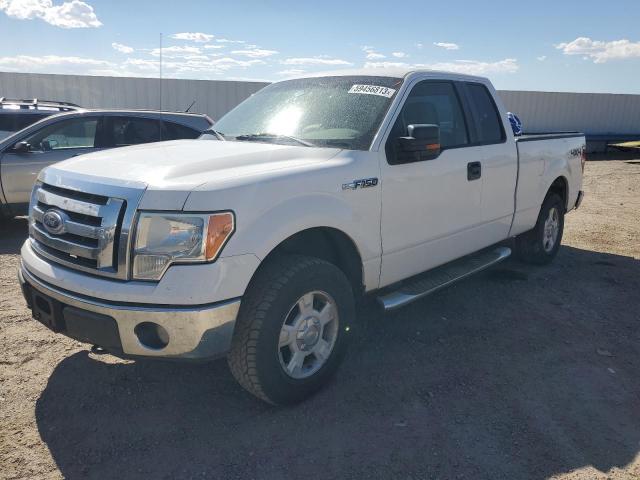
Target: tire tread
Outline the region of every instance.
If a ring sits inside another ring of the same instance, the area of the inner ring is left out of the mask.
[[[232,373],[241,386],[257,397],[271,404],[276,404],[265,392],[257,373],[257,346],[263,324],[270,308],[279,293],[299,271],[328,263],[323,260],[317,258],[300,255],[283,255],[272,259],[257,273],[256,277],[249,286],[242,300],[230,351],[227,360]]]

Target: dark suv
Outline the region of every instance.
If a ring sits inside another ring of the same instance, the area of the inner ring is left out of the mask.
[[[49,116],[60,113],[80,110],[79,106],[72,103],[35,99],[8,99],[4,97],[0,97],[0,140],[7,137],[16,132],[23,129],[32,124]]]

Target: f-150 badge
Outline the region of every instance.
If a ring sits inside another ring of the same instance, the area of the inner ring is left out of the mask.
[[[350,183],[343,184],[342,187],[343,190],[355,190],[359,188],[367,188],[376,186],[378,183],[378,178],[369,178],[363,179],[355,180]]]

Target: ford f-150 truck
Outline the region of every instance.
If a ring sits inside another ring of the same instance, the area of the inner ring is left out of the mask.
[[[552,260],[560,247],[565,213],[579,206],[585,155],[585,136],[577,134],[514,137],[504,109],[488,79],[430,71],[359,70],[305,77],[273,83],[235,107],[199,139],[163,142],[89,154],[48,167],[40,173],[31,196],[28,239],[23,246],[19,277],[33,317],[57,332],[128,358],[210,359],[225,355],[237,381],[250,392],[273,405],[301,401],[325,383],[343,358],[359,298],[375,295],[385,310],[398,308],[515,253],[523,260],[541,265]]]

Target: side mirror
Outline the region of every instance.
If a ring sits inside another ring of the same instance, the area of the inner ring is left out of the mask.
[[[27,142],[26,141],[22,141],[13,145],[12,150],[15,153],[27,153],[31,150],[31,145]]]
[[[440,137],[440,129],[438,125],[432,124],[412,124],[407,127],[408,136],[404,137],[400,137],[396,139],[396,163],[407,163],[437,159],[441,152]]]

